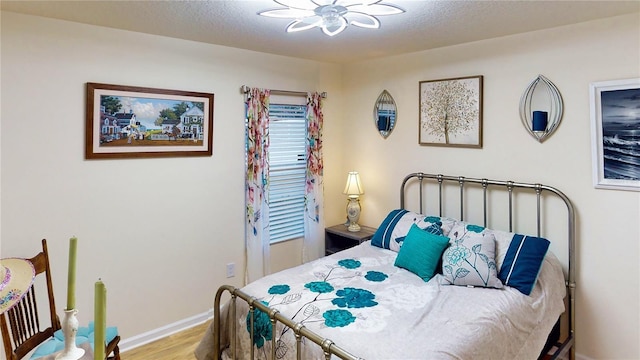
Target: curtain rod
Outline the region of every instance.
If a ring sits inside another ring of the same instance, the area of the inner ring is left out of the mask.
[[[282,95],[301,96],[307,96],[307,92],[294,91],[280,90],[270,90],[271,93],[277,95]],[[250,89],[247,85],[242,85],[241,88],[241,92],[246,95],[250,90]],[[327,98],[327,92],[323,92],[320,94],[322,98]]]

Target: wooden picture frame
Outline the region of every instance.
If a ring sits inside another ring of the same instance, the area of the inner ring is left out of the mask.
[[[590,107],[592,140],[593,184],[595,188],[625,190],[640,191],[640,78],[597,82],[590,83]]]
[[[207,93],[94,83],[86,83],[86,124],[85,159],[181,157],[194,156],[211,156],[213,148],[213,122],[214,94]]]
[[[419,145],[482,148],[482,103],[483,75],[424,81],[419,81]]]

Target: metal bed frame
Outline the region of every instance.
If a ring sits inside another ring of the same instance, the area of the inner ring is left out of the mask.
[[[419,211],[423,214],[423,206],[426,196],[423,192],[427,184],[435,184],[438,189],[438,200],[439,216],[443,216],[445,190],[455,186],[459,187],[459,198],[460,220],[463,222],[467,203],[465,195],[470,188],[479,188],[482,193],[482,209],[485,228],[488,223],[490,190],[508,191],[508,210],[509,232],[513,232],[514,208],[514,194],[522,192],[536,193],[536,214],[537,236],[540,237],[541,221],[542,217],[541,202],[544,193],[553,194],[563,201],[567,208],[567,227],[568,261],[565,282],[567,289],[567,309],[558,322],[564,321],[569,329],[563,340],[561,335],[551,343],[556,348],[552,355],[541,355],[540,359],[564,359],[568,356],[571,360],[575,358],[574,344],[575,314],[574,310],[575,302],[575,214],[573,206],[567,196],[556,188],[540,184],[515,182],[421,173],[413,173],[406,176],[402,182],[400,190],[400,207],[405,209],[405,194],[407,186],[418,182],[419,192]],[[253,327],[255,308],[269,315],[273,328],[279,322],[293,330],[296,340],[297,359],[301,359],[302,338],[306,338],[321,347],[327,360],[333,355],[346,360],[355,360],[360,359],[333,342],[309,330],[305,326],[290,319],[265,305],[254,297],[231,285],[223,285],[217,290],[214,307],[214,353],[217,358],[221,357],[222,351],[220,342],[221,330],[220,312],[222,295],[228,291],[231,297],[229,305],[232,319],[236,317],[236,302],[239,297],[249,305],[251,338],[253,338]],[[231,321],[231,330],[230,349],[233,359],[237,359],[236,348],[236,321]],[[276,359],[276,336],[271,339],[271,359]],[[251,358],[254,358],[254,347],[251,347]]]

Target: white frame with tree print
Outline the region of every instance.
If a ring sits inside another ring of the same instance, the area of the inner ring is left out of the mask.
[[[423,81],[419,81],[419,145],[482,148],[482,99],[483,75],[455,78]]]

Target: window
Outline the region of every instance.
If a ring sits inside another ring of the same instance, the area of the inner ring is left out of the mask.
[[[269,171],[269,220],[270,242],[273,243],[296,238],[304,237],[304,202],[306,179],[306,105],[276,104],[271,103],[269,110]]]

